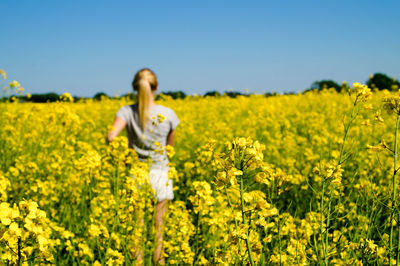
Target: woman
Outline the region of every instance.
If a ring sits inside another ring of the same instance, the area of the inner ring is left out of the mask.
[[[111,142],[121,131],[126,126],[128,134],[129,146],[136,150],[141,161],[150,161],[149,169],[149,180],[155,192],[157,203],[155,210],[156,246],[154,253],[154,260],[155,264],[164,262],[160,257],[162,245],[162,230],[163,224],[162,217],[167,205],[167,201],[174,199],[172,184],[172,180],[168,179],[168,158],[166,152],[159,152],[160,146],[173,145],[175,133],[175,129],[180,121],[172,109],[156,104],[154,100],[155,94],[158,88],[158,84],[156,76],[150,69],[145,68],[138,71],[135,76],[132,85],[138,96],[137,103],[132,105],[127,105],[120,108],[116,115],[113,125],[113,130],[108,133],[108,140]],[[141,255],[140,253],[137,260],[141,260]]]

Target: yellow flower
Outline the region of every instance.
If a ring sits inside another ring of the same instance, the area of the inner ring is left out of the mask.
[[[247,143],[246,139],[244,138],[239,138],[238,140],[237,138],[237,143],[239,146],[240,147],[245,147]]]
[[[382,139],[381,138],[381,143],[377,145],[373,146],[371,145],[367,145],[367,149],[369,149],[373,151],[381,151],[386,149],[390,150],[390,149],[387,145],[385,141]]]
[[[162,123],[166,118],[165,116],[159,113],[157,114],[158,122],[158,123]]]
[[[15,81],[17,80],[13,80],[13,81],[9,83],[9,87],[12,88],[16,87],[15,88],[21,87],[20,86],[19,82]]]
[[[381,113],[379,109],[374,115],[375,120],[379,121],[380,122],[384,122],[383,118],[381,117]]]
[[[357,82],[355,82],[354,84],[353,82],[353,87],[356,93],[356,96],[360,98],[360,100],[364,101],[368,99],[372,96],[371,90],[365,85],[361,84]]]
[[[16,222],[14,222],[9,225],[9,230],[13,233],[18,236],[21,236],[21,230]]]
[[[0,69],[0,75],[4,78],[2,79],[6,79],[6,72],[2,69]]]
[[[174,156],[175,152],[174,147],[170,145],[166,145],[165,148],[165,149],[167,153],[168,157],[172,158]]]
[[[62,101],[73,102],[74,100],[74,98],[67,92],[63,93],[60,97],[60,98]]]
[[[374,244],[374,241],[369,239],[365,239],[366,243],[367,241],[367,246],[369,250],[370,251],[374,253],[375,253],[377,246],[378,245]]]
[[[369,119],[365,120],[364,120],[361,124],[365,126],[371,126]]]
[[[396,113],[398,116],[400,113],[400,96],[398,95],[394,95],[386,97],[383,100],[383,107],[389,114]]]
[[[101,234],[101,230],[100,229],[97,225],[93,224],[92,223],[89,227],[88,231],[89,235],[89,236],[94,237],[96,237],[100,235]]]
[[[6,202],[1,202],[0,205],[0,219],[2,224],[5,225],[9,225],[11,222],[12,214],[12,210],[13,209],[9,208],[9,204]]]

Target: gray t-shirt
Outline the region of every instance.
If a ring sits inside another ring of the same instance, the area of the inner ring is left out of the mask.
[[[146,161],[150,157],[152,164],[152,168],[157,168],[166,167],[168,162],[168,158],[164,148],[166,144],[167,137],[170,131],[175,129],[180,122],[177,116],[173,110],[167,107],[160,105],[154,105],[149,108],[149,113],[150,119],[147,123],[144,132],[140,126],[140,123],[137,104],[125,105],[119,109],[116,115],[125,121],[129,140],[129,147],[133,148],[138,153],[140,161]],[[163,148],[164,152],[158,152]]]

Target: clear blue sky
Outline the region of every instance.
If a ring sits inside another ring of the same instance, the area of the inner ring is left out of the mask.
[[[131,91],[131,82],[136,71],[143,67],[151,67],[159,77],[160,91],[177,90],[200,94],[212,90],[226,91],[230,89],[242,91],[246,87],[251,92],[297,92],[309,87],[314,80],[332,79],[340,83],[344,80],[365,82],[369,74],[380,72],[400,79],[400,1],[346,1],[342,0],[322,1],[224,1],[220,0],[184,1],[57,1],[29,0],[22,1],[6,0],[0,2],[1,18],[0,67],[7,72],[9,80],[17,79],[29,93],[55,92],[60,93],[68,91],[73,95],[90,96],[102,91],[110,95],[123,94]]]

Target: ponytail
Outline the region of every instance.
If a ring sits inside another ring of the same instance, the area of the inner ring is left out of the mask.
[[[135,77],[132,83],[134,90],[138,92],[138,97],[137,99],[138,103],[138,107],[139,119],[140,125],[143,131],[145,130],[146,124],[150,118],[149,111],[150,103],[153,91],[157,90],[158,84],[157,79],[155,74],[148,68],[145,68],[140,70],[136,73]]]
[[[152,97],[151,87],[148,81],[141,79],[138,83],[138,107],[139,119],[142,130],[144,130],[146,126],[146,123],[149,119],[149,111],[150,97]]]

